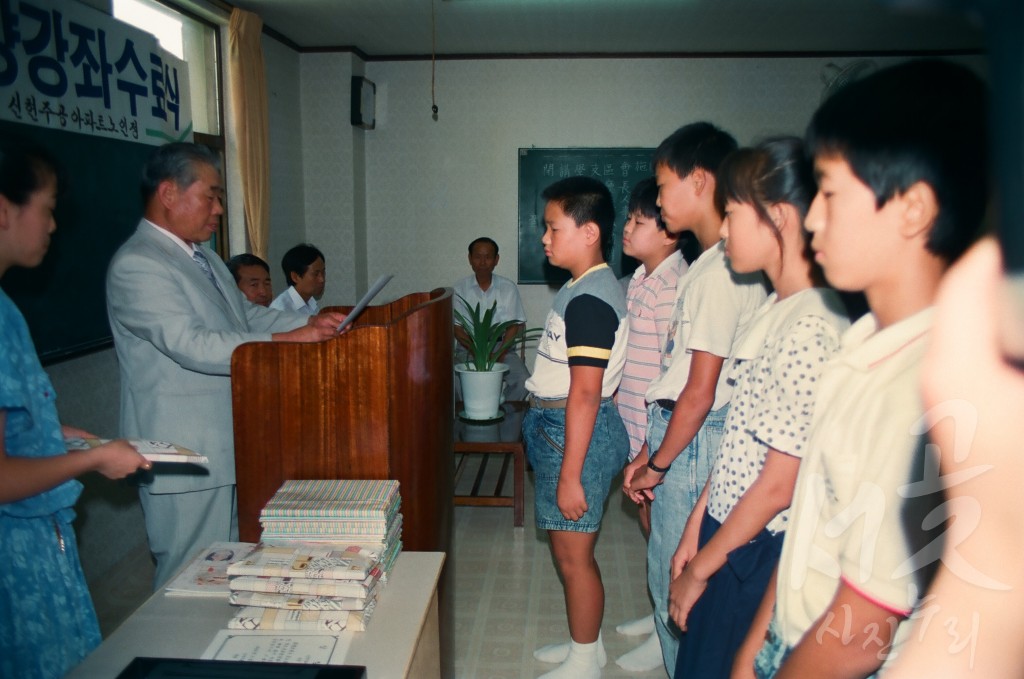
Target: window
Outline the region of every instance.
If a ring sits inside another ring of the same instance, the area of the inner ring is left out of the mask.
[[[223,132],[219,48],[219,31],[215,25],[170,5],[154,0],[112,0],[113,16],[119,20],[151,33],[157,38],[162,48],[176,55],[188,64],[194,140],[215,150],[220,155],[223,168],[226,146]],[[211,244],[223,258],[227,252],[226,218],[222,218],[220,227]]]

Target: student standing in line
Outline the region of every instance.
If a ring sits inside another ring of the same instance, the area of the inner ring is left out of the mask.
[[[629,331],[623,375],[616,396],[616,403],[630,439],[628,463],[638,455],[646,439],[647,421],[647,407],[645,395],[651,380],[658,376],[661,352],[667,341],[670,321],[675,302],[678,281],[688,268],[680,248],[682,241],[680,234],[668,232],[657,204],[658,190],[655,178],[651,177],[640,181],[633,189],[628,206],[628,219],[624,227],[622,243],[623,253],[642,262],[628,283],[627,304],[629,316]],[[629,671],[640,672],[656,668],[663,663],[658,635],[654,629],[653,614],[642,618],[617,625],[616,630],[623,634],[648,636],[643,644],[616,659],[616,664]],[[646,536],[650,531],[649,503],[638,504],[641,528]]]
[[[717,170],[723,159],[737,147],[734,138],[706,121],[681,127],[658,146],[654,160],[662,218],[671,233],[693,232],[704,251],[680,280],[668,341],[661,356],[660,373],[645,393],[649,404],[647,444],[634,461],[625,468],[623,490],[637,503],[652,499],[647,565],[648,584],[655,607],[655,621],[666,669],[670,674],[675,667],[678,639],[668,614],[669,566],[688,517],[710,474],[711,462],[720,442],[732,389],[726,378],[737,340],[767,296],[761,274],[736,275],[727,264],[720,234],[722,216],[714,200]]]
[[[945,501],[935,451],[926,445],[920,390],[921,366],[931,333],[936,292],[948,265],[962,254],[979,234],[988,195],[987,90],[982,81],[967,68],[933,59],[895,65],[850,84],[829,98],[815,113],[806,135],[820,185],[806,220],[816,258],[837,290],[863,291],[871,310],[843,335],[841,351],[823,373],[808,446],[799,472],[775,586],[770,586],[735,666],[737,675],[781,678],[874,676],[897,654],[910,633],[909,617],[925,592],[941,558],[947,519],[958,524],[969,517]],[[985,563],[972,563],[971,567],[983,574]]]
[[[694,509],[672,561],[669,611],[682,633],[674,676],[729,679],[736,651],[744,639],[779,557],[796,477],[805,447],[822,367],[839,348],[839,336],[850,325],[837,292],[822,286],[821,271],[810,261],[803,221],[815,191],[812,169],[799,138],[770,139],[753,148],[741,149],[727,157],[718,172],[717,198],[725,216],[721,230],[730,267],[737,273],[764,271],[774,290],[741,339],[729,378],[735,385],[723,436],[710,477]]]
[[[325,258],[321,251],[311,244],[300,244],[288,250],[282,258],[282,269],[289,287],[272,301],[269,308],[284,311],[296,311],[312,316],[319,312],[318,301],[322,296],[325,288]]]
[[[573,276],[556,295],[538,347],[534,373],[527,383],[531,405],[523,424],[523,436],[536,479],[535,512],[537,527],[548,532],[553,555],[563,583],[571,643],[539,649],[535,656],[562,664],[542,677],[549,679],[589,679],[599,677],[604,659],[599,651],[604,605],[604,588],[594,552],[606,498],[628,448],[628,437],[612,399],[623,371],[628,325],[623,288],[604,260],[613,236],[614,208],[608,187],[593,178],[571,177],[552,184],[543,192],[545,233],[542,240],[549,263],[569,271]]]
[[[0,676],[24,679],[62,677],[101,642],[100,631],[80,563],[75,533],[71,523],[75,516],[73,506],[83,489],[76,476],[95,470],[114,480],[150,467],[150,463],[123,439],[82,451],[66,452],[64,437],[92,437],[82,430],[60,426],[54,390],[38,359],[24,319],[8,296],[0,289],[0,457],[0,542],[4,552],[0,567]],[[38,267],[47,251],[56,225],[53,214],[57,198],[57,173],[52,159],[41,150],[7,149],[0,152],[0,277],[11,267]]]

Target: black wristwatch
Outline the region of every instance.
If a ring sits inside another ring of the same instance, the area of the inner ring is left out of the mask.
[[[646,466],[650,469],[660,474],[664,474],[668,472],[671,467],[671,464],[665,467],[660,467],[654,464],[653,460],[653,456],[650,456]]]

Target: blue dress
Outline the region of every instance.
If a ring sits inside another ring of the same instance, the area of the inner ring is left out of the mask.
[[[77,480],[69,480],[50,490],[13,503],[0,504],[0,677],[62,677],[102,640],[80,562],[72,522],[76,514],[72,508],[83,488]],[[6,294],[0,289],[0,407],[6,415],[3,435],[7,457],[43,457],[66,454],[56,408],[54,390],[36,355],[24,318]]]

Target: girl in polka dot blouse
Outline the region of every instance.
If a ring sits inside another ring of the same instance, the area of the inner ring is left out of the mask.
[[[736,657],[779,558],[790,503],[813,412],[817,382],[823,366],[839,348],[839,336],[849,325],[841,301],[833,290],[822,287],[820,272],[808,258],[809,247],[802,223],[816,190],[811,169],[798,138],[776,138],[732,153],[719,171],[716,198],[725,215],[721,231],[730,265],[736,273],[763,271],[775,289],[739,344],[730,376],[736,387],[711,476],[690,517],[672,562],[669,612],[683,633],[674,677],[729,677],[734,663],[752,668],[753,658]]]

